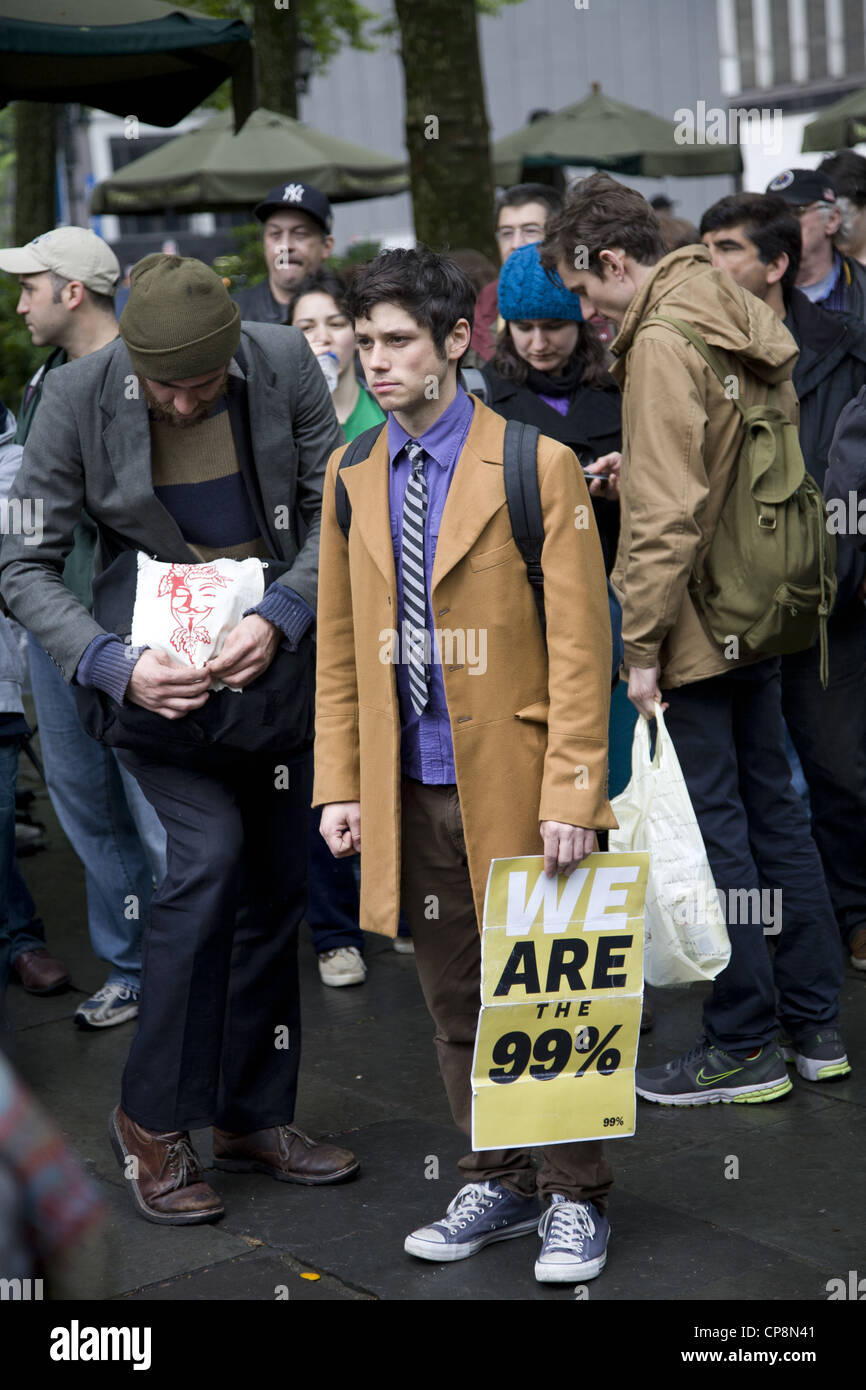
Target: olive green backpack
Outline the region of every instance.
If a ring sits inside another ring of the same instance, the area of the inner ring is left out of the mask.
[[[820,646],[820,679],[825,687],[828,679],[827,620],[836,596],[835,542],[827,527],[827,512],[820,489],[805,468],[796,427],[773,401],[777,393],[772,387],[766,403],[745,407],[737,396],[732,399],[742,415],[743,440],[733,480],[710,545],[692,575],[688,589],[716,643],[727,645],[734,636],[747,652],[767,656],[793,653],[810,647],[818,635]],[[679,331],[703,357],[724,387],[731,379],[717,356],[692,326],[676,318],[657,316],[647,322],[665,322]]]

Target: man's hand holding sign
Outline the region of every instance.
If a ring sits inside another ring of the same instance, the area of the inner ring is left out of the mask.
[[[577,866],[596,847],[596,835],[595,831],[553,821],[542,821],[540,825],[540,832],[544,847],[544,872],[549,877],[559,874],[570,875]]]
[[[478,1149],[550,1144],[634,1133],[635,1107],[633,1075],[638,1041],[642,993],[643,913],[648,865],[647,854],[612,855],[593,853],[554,880],[548,872],[548,857],[493,861],[488,879],[482,945],[482,1001],[473,1068],[473,1146]]]

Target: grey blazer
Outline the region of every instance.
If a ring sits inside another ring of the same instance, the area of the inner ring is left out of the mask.
[[[49,373],[11,496],[42,501],[42,536],[39,544],[25,544],[27,537],[6,535],[0,548],[0,590],[14,616],[37,636],[70,682],[88,644],[104,631],[62,582],[62,571],[83,506],[98,525],[102,568],[124,550],[141,550],[161,560],[192,563],[197,560],[168,511],[160,504],[152,489],[148,411],[126,349],[119,338],[104,348]],[[315,608],[322,485],[328,458],[344,441],[324,377],[301,331],[285,326],[243,323],[241,339],[242,371],[230,377],[229,405],[239,462],[256,516],[274,556],[292,567],[279,579]],[[299,545],[298,515],[307,531]]]

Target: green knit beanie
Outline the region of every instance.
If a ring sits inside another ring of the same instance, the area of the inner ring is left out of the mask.
[[[128,350],[133,367],[139,376],[165,383],[199,377],[229,363],[240,343],[240,310],[230,298],[221,278],[198,259],[155,253],[142,258],[130,271],[130,295],[119,321],[119,332]]]

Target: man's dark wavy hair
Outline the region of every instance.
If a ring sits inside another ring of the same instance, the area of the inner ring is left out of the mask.
[[[700,235],[741,227],[744,233],[754,244],[761,262],[766,265],[784,252],[788,257],[788,265],[780,283],[786,301],[795,285],[801,259],[801,234],[798,219],[784,199],[772,195],[746,192],[726,196],[716,202],[704,212],[700,225]]]
[[[461,317],[473,323],[476,295],[468,276],[450,259],[420,243],[413,249],[396,249],[384,251],[355,274],[346,294],[346,310],[355,321],[369,316],[371,310],[381,303],[393,303],[404,309],[418,325],[429,330],[438,355],[444,356],[446,338]]]

